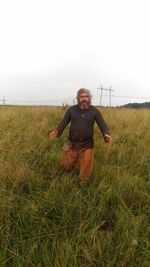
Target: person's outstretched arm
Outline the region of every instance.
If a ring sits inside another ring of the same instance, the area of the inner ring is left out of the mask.
[[[95,119],[97,124],[103,135],[104,139],[104,140],[106,143],[110,143],[112,142],[112,138],[111,138],[109,130],[106,123],[105,122],[100,111],[98,110],[97,110]]]
[[[60,136],[61,136],[61,135],[66,127],[69,123],[71,119],[70,108],[66,111],[66,112],[63,119],[62,120],[57,127],[56,130],[55,130],[52,132],[50,134],[51,139],[54,139]]]

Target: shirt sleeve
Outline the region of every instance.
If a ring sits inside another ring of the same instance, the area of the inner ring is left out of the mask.
[[[71,119],[70,107],[66,112],[63,119],[62,120],[59,124],[56,129],[58,132],[58,136],[57,134],[58,137],[61,136],[64,130],[69,123]]]
[[[109,130],[106,123],[105,122],[100,111],[98,110],[97,110],[95,118],[97,124],[103,135],[104,137],[104,134],[108,134],[109,136],[109,133],[110,135]]]

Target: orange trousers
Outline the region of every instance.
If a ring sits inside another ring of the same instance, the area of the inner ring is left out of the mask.
[[[74,168],[79,162],[80,174],[80,180],[83,181],[88,180],[88,179],[91,174],[93,167],[93,149],[89,148],[87,149],[83,149],[78,151],[74,149],[71,149],[67,151],[63,152],[62,157],[61,155],[60,163],[61,165],[64,169],[69,171],[74,169]]]

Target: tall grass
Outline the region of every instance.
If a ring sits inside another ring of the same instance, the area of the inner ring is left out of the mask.
[[[150,112],[146,110],[103,109],[102,113],[112,132],[113,144],[109,146],[105,144],[97,126],[95,124],[95,162],[90,184],[84,187],[79,185],[78,169],[71,173],[66,173],[59,167],[59,159],[62,152],[62,145],[67,136],[67,128],[62,137],[52,142],[49,138],[49,132],[55,128],[65,112],[62,108],[39,107],[0,107],[0,112],[0,266],[13,267],[49,267],[139,267],[146,267],[150,266],[150,169],[150,145],[149,141],[150,133]]]

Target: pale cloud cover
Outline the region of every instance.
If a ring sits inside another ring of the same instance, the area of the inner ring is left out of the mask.
[[[21,101],[37,103],[56,104],[60,104],[64,101],[72,101],[78,88],[85,87],[91,89],[93,96],[93,103],[98,105],[97,87],[101,84],[108,89],[111,86],[115,90],[114,95],[136,97],[135,99],[122,98],[113,96],[112,101],[112,105],[119,105],[129,102],[142,102],[150,100],[150,77],[149,73],[150,65],[150,45],[149,28],[150,22],[149,9],[150,5],[148,0],[87,0],[62,0],[49,1],[29,0],[24,1],[18,0],[6,0],[0,2],[0,100],[4,94],[6,99],[13,101]],[[103,100],[103,104],[108,105],[108,96],[104,96]],[[138,98],[142,96],[147,98]]]

